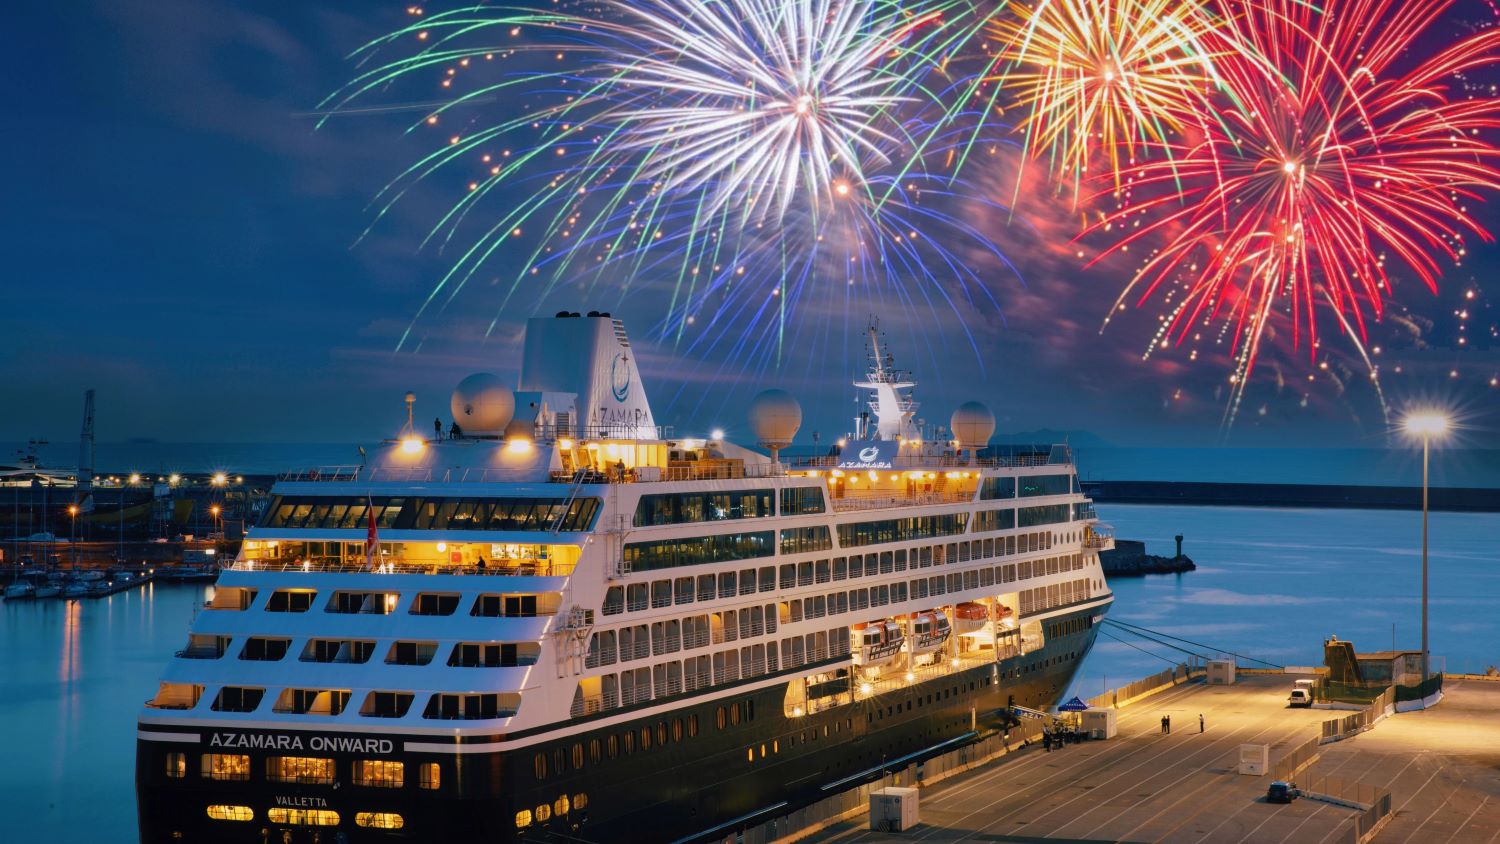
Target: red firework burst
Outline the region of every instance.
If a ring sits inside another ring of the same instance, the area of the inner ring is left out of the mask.
[[[1142,162],[1126,171],[1117,209],[1091,230],[1128,231],[1104,255],[1141,240],[1153,249],[1120,299],[1136,294],[1139,305],[1159,294],[1173,303],[1157,343],[1181,342],[1203,324],[1222,321],[1232,327],[1239,384],[1251,373],[1268,324],[1289,321],[1294,344],[1317,348],[1319,313],[1328,313],[1362,349],[1367,315],[1378,319],[1391,292],[1393,261],[1436,291],[1443,260],[1458,261],[1466,233],[1490,239],[1465,206],[1482,190],[1500,188],[1500,148],[1486,137],[1500,124],[1500,100],[1461,92],[1465,72],[1500,61],[1500,30],[1480,31],[1423,58],[1414,56],[1450,3],[1395,0],[1326,0],[1319,10],[1298,0],[1227,2],[1226,16],[1238,42],[1254,49],[1219,64],[1233,98],[1216,119],[1175,143],[1171,156]]]

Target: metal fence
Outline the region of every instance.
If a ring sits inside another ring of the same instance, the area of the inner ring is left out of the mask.
[[[1314,736],[1286,753],[1270,766],[1269,773],[1272,778],[1278,780],[1286,780],[1292,777],[1295,773],[1318,757],[1322,743],[1320,737]]]
[[[1157,690],[1182,683],[1195,675],[1204,673],[1204,669],[1192,668],[1184,664],[1180,664],[1175,667],[1141,679],[1089,699],[1085,701],[1092,707],[1101,708],[1120,708],[1134,700]]]
[[[1395,696],[1394,687],[1389,687],[1366,706],[1348,715],[1324,721],[1321,727],[1321,742],[1337,741],[1362,731],[1372,726],[1387,714],[1388,710],[1394,706]]]
[[[871,793],[890,786],[908,787],[932,783],[982,763],[1026,743],[1039,740],[1045,723],[1037,721],[1029,721],[1009,730],[1008,736],[997,734],[925,760],[890,769],[879,779],[832,795],[814,803],[737,833],[727,833],[720,840],[737,844],[766,844],[798,835],[806,835],[845,818],[861,815],[867,811]]]
[[[1422,683],[1412,686],[1395,686],[1395,701],[1402,702],[1425,699],[1442,688],[1444,675],[1436,674]]]

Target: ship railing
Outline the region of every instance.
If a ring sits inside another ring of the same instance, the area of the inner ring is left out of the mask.
[[[554,471],[549,474],[549,482],[575,484],[625,484],[717,480],[735,480],[783,477],[787,475],[787,466],[779,463],[745,463],[739,459],[698,461],[683,465],[626,467],[621,469],[608,466],[598,469],[585,469],[576,472]]]
[[[362,559],[353,561],[324,560],[243,559],[234,561],[226,568],[237,571],[328,573],[401,574],[486,576],[564,576],[571,573],[572,566],[552,563],[546,560],[500,560],[487,562],[485,566],[445,564],[441,565],[410,563],[403,561],[390,561],[379,564],[374,568],[367,567]]]
[[[1056,446],[1046,450],[1018,450],[1003,454],[975,456],[946,452],[939,454],[914,453],[896,456],[891,462],[891,469],[915,469],[938,468],[959,470],[981,468],[1016,468],[1066,464],[1071,460],[1065,447]],[[820,455],[789,458],[783,463],[788,467],[799,470],[838,469],[841,462],[853,462],[842,455]],[[844,446],[844,455],[852,455],[858,451],[858,442]]]
[[[225,655],[226,649],[219,647],[198,647],[196,648],[188,648],[176,651],[175,656],[182,659],[220,659]]]
[[[706,631],[695,631],[695,632],[683,634],[683,649],[691,649],[706,646],[710,644],[710,634]]]
[[[834,512],[844,512],[955,503],[966,503],[973,500],[974,491],[939,491],[914,493],[909,495],[884,493],[876,491],[861,491],[854,493],[846,489],[843,495],[831,498]]]

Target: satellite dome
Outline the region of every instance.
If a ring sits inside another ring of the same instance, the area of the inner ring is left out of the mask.
[[[758,442],[769,448],[778,449],[789,444],[799,428],[802,420],[800,403],[784,390],[772,389],[761,392],[753,399],[748,414],[751,428]]]
[[[994,415],[985,404],[974,401],[962,403],[953,413],[950,420],[950,426],[960,448],[980,449],[986,447],[996,428],[996,423]]]
[[[513,416],[515,405],[514,393],[499,377],[488,373],[477,373],[464,378],[453,392],[450,404],[453,419],[466,434],[501,435]]]

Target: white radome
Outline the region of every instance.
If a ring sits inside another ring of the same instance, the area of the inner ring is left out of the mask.
[[[977,449],[986,447],[996,428],[995,416],[986,405],[976,401],[962,403],[953,413],[950,420],[950,427],[961,448]]]
[[[802,422],[802,412],[798,401],[785,391],[778,389],[770,389],[762,392],[753,399],[748,412],[750,425],[758,443],[771,448],[780,448],[790,444]]]
[[[501,378],[489,373],[477,373],[464,378],[453,392],[450,405],[453,418],[466,434],[501,435],[513,417],[515,406],[514,392]]]

